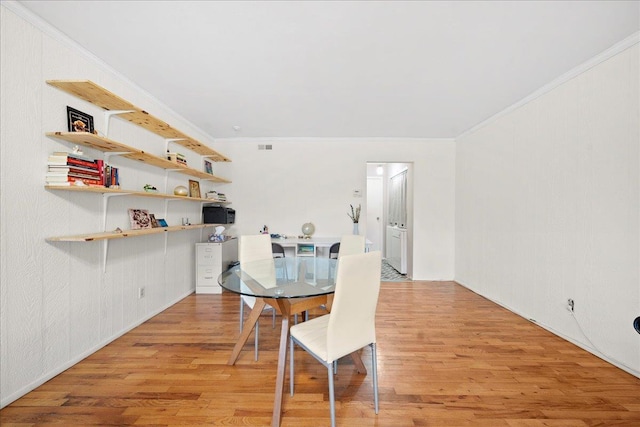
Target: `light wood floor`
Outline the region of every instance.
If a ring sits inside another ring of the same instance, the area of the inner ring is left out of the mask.
[[[380,398],[380,414],[374,415],[371,376],[355,374],[350,359],[339,366],[336,382],[337,422],[342,427],[375,426],[640,426],[640,380],[452,282],[415,282],[411,283],[383,283],[378,312],[378,351]],[[0,411],[0,423],[3,427],[41,425],[89,426],[94,425],[162,425],[201,426],[224,425],[267,426],[271,420],[279,329],[272,329],[267,315],[261,321],[259,362],[253,360],[253,346],[248,344],[234,367],[226,364],[238,332],[238,296],[226,293],[222,295],[192,295]],[[282,427],[329,426],[326,369],[301,350],[296,350],[296,395],[285,395]],[[370,353],[366,350],[362,359],[370,369]]]

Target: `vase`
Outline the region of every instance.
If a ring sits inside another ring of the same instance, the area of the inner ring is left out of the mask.
[[[358,235],[359,233],[359,224],[357,223],[353,223],[353,235]]]

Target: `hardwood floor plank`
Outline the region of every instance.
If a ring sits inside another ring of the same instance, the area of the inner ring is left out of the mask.
[[[374,414],[371,375],[359,375],[349,358],[340,361],[335,381],[337,425],[348,427],[488,426],[492,427],[585,426],[640,426],[640,380],[522,318],[452,282],[382,282],[377,318],[380,413]],[[253,341],[250,337],[234,366],[226,365],[238,335],[238,295],[224,293],[220,295],[191,295],[0,411],[0,423],[3,427],[59,425],[72,426],[114,425],[161,426],[208,426],[225,425],[268,426],[271,421],[281,319],[272,329],[270,315],[261,316],[259,361],[253,361]],[[282,427],[326,427],[329,423],[328,389],[325,368],[302,351],[296,351],[296,394],[291,397],[285,384]],[[366,368],[371,373],[370,349],[360,353]],[[312,310],[311,317],[324,314],[322,310]]]

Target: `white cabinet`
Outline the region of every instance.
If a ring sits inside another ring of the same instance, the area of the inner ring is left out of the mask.
[[[406,229],[400,228],[396,226],[387,226],[386,253],[388,263],[400,273],[405,275],[407,272],[407,242]]]
[[[201,294],[219,294],[222,290],[217,281],[220,274],[229,267],[230,262],[237,261],[237,239],[233,238],[224,242],[208,243],[196,243],[196,260],[195,264],[196,272],[196,293]]]

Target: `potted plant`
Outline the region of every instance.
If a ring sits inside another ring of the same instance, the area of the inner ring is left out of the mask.
[[[353,234],[355,235],[359,234],[359,221],[361,210],[361,205],[359,204],[356,209],[352,206],[354,205],[350,205],[351,210],[352,211],[348,212],[348,215],[351,219],[353,223]]]

